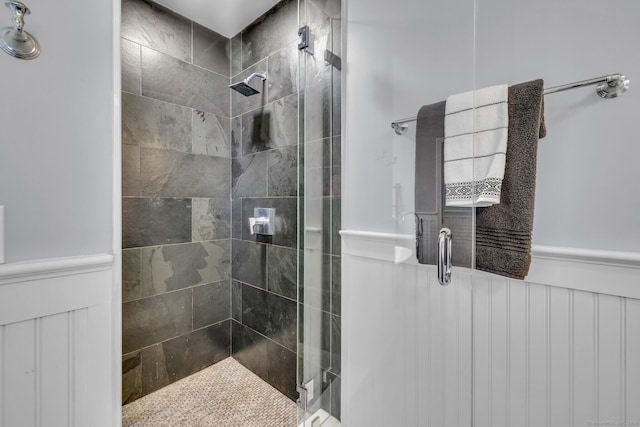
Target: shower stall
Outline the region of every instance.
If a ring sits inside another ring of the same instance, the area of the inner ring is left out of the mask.
[[[166,8],[176,3],[141,0],[122,0],[123,295],[123,404],[131,403],[230,357],[299,406],[298,422],[339,423],[340,413],[340,182],[341,2],[282,0],[237,33],[222,35]]]

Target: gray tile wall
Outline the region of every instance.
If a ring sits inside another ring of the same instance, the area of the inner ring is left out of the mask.
[[[122,0],[122,91],[123,228],[123,402],[130,402],[229,356],[231,351],[231,138],[229,90],[230,62],[228,52],[230,40],[145,0]]]
[[[305,62],[304,88],[299,88],[297,39],[298,17],[298,1],[284,0],[231,40],[232,82],[240,81],[253,72],[267,72],[268,79],[265,83],[254,82],[261,94],[246,98],[233,92],[231,100],[232,202],[232,275],[233,357],[291,398],[295,400],[296,354],[301,354],[302,324],[296,325],[296,310],[320,330],[322,346],[317,355],[307,359],[319,361],[318,372],[327,371],[330,382],[315,381],[321,391],[329,390],[317,404],[340,418],[340,242],[338,233],[340,222],[340,72],[324,63],[324,48],[339,54],[339,23],[340,5],[340,0],[326,0],[317,4],[308,0],[301,1],[302,9],[316,38],[316,57],[300,55]],[[303,285],[303,200],[298,197],[304,195],[317,204],[323,230],[317,249],[320,264],[317,279]],[[248,219],[256,207],[276,207],[278,227],[276,234],[267,244],[249,233]],[[299,306],[305,295],[315,295],[320,296]],[[297,108],[301,102],[305,102],[304,109]],[[338,31],[332,37],[331,28]],[[300,118],[297,111],[305,112]]]
[[[339,418],[340,290],[340,121],[340,73],[322,61],[325,47],[340,55],[336,36],[330,37],[330,28],[339,29],[339,0],[301,1],[316,38],[316,57],[307,57],[305,87],[299,88],[297,39],[298,1],[284,0],[231,40],[143,0],[123,0],[122,54],[123,128],[123,401],[131,401],[230,355],[292,399],[296,399],[296,368],[303,325],[297,325],[298,310],[303,308],[311,320],[321,326],[322,344],[318,358],[332,383],[317,382],[323,390],[330,389],[320,404]],[[324,229],[317,249],[321,260],[319,280],[305,285],[309,294],[318,293],[320,298],[300,304],[304,296],[302,255],[303,203],[299,198],[307,191],[316,198]],[[248,222],[254,207],[275,207],[278,231],[268,242],[249,233]],[[262,92],[249,98],[228,90],[226,86],[255,72],[267,72],[268,81],[251,83]],[[300,102],[305,102],[305,116],[298,116]],[[307,156],[309,170],[305,174],[303,157]]]
[[[267,73],[268,79],[263,83],[255,79],[251,84],[262,92],[249,98],[233,92],[231,97],[232,137],[232,273],[233,357],[292,399],[296,399],[296,364],[298,347],[297,330],[297,270],[299,249],[298,232],[298,166],[300,157],[298,111],[298,53],[297,46],[298,6],[296,0],[284,0],[232,39],[231,48],[232,82],[240,81],[254,72]],[[248,218],[253,216],[254,207],[272,207],[276,209],[277,233],[268,241],[250,234]]]

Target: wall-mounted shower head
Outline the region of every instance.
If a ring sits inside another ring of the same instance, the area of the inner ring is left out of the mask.
[[[236,91],[245,96],[252,96],[261,92],[249,85],[249,82],[253,79],[257,77],[261,78],[263,82],[267,79],[265,74],[258,73],[254,73],[242,81],[234,84],[229,85],[230,88]]]

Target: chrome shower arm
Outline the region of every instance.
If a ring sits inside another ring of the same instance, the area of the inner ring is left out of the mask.
[[[267,78],[265,74],[254,72],[256,73],[253,73],[243,81],[245,82],[243,83],[248,84],[253,79],[257,77],[261,78],[262,81],[265,81]]]

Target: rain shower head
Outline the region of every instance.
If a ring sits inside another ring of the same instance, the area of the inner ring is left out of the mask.
[[[242,81],[234,84],[229,85],[230,88],[238,92],[246,97],[254,95],[261,92],[249,85],[249,82],[256,77],[260,77],[264,82],[267,78],[265,74],[258,73],[254,73]]]

